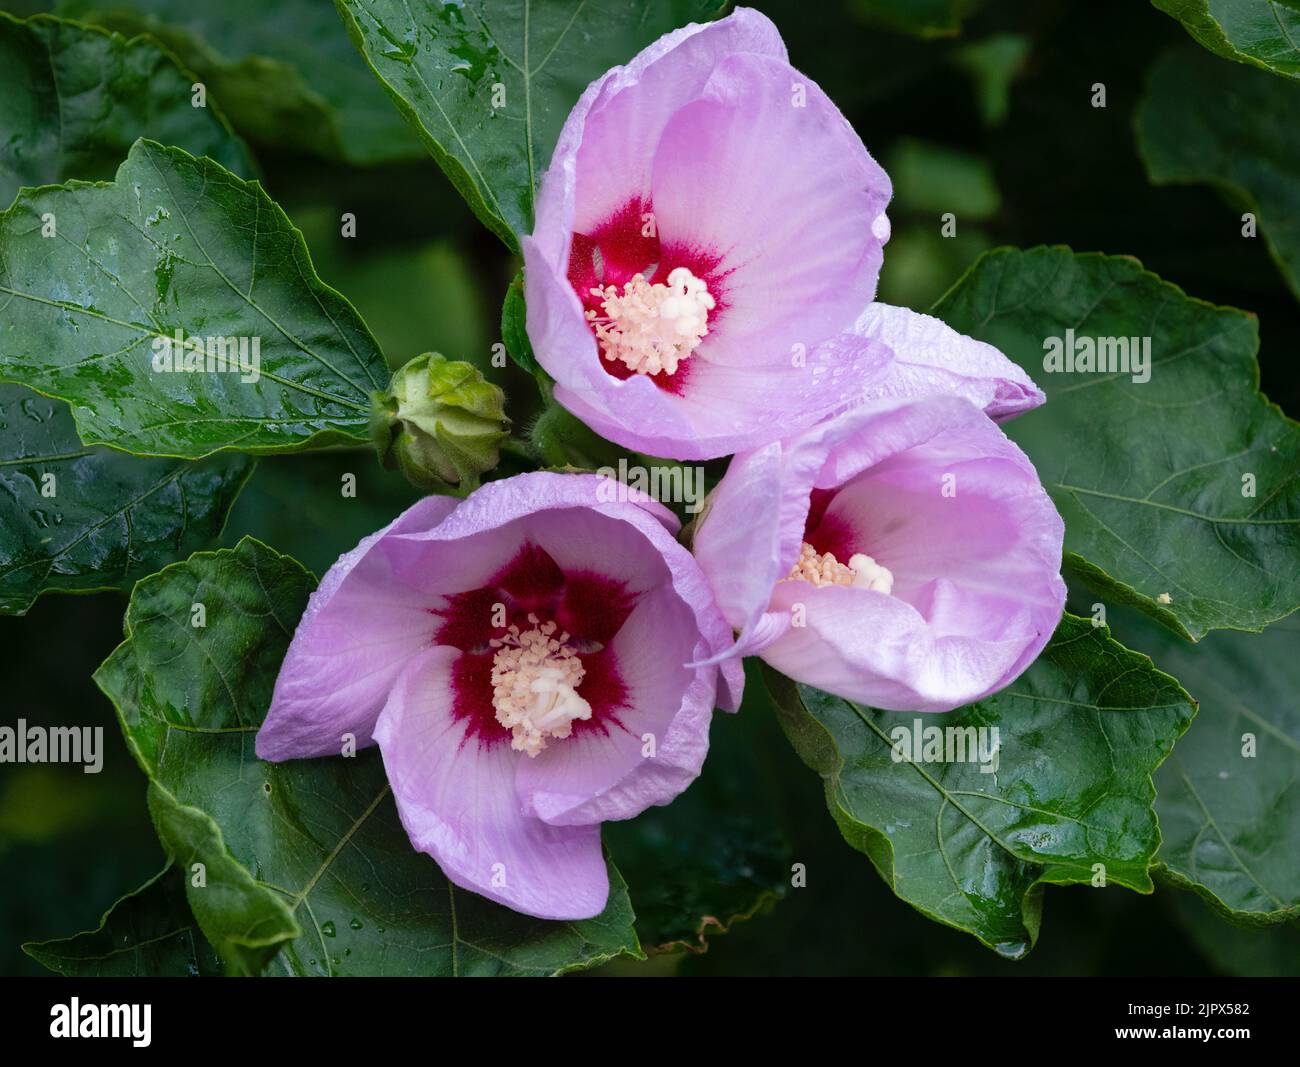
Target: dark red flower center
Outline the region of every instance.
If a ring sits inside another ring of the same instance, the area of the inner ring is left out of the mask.
[[[682,267],[705,283],[715,305],[709,313],[710,330],[714,328],[725,307],[721,283],[725,273],[719,269],[720,256],[698,248],[664,240],[659,233],[651,203],[635,196],[587,233],[574,232],[567,276],[589,317],[604,321],[608,314],[603,296],[597,291],[612,286],[621,291],[640,275],[651,285],[667,285],[670,273]],[[693,361],[684,360],[673,373],[652,373],[647,375],[660,389],[681,396],[690,375]],[[637,372],[622,362],[602,357],[601,366],[614,377],[625,380]]]
[[[577,692],[591,708],[590,718],[573,720],[572,734],[593,730],[608,734],[610,727],[623,728],[617,713],[627,707],[628,691],[618,671],[617,658],[610,644],[635,606],[637,597],[620,581],[586,570],[564,570],[541,547],[527,541],[513,558],[482,587],[449,596],[441,607],[430,610],[440,621],[433,635],[433,644],[457,647],[463,654],[453,663],[453,717],[468,721],[469,733],[482,744],[509,743],[512,734],[498,720],[492,676],[499,650],[512,632],[529,632],[553,622],[556,636],[567,634],[566,644],[581,662],[582,676]]]
[[[830,553],[839,560],[846,561],[856,552],[863,550],[855,544],[856,535],[851,525],[841,517],[828,514],[828,510],[837,493],[838,489],[815,489],[811,492],[809,513],[805,525],[803,540],[814,548],[819,554]]]

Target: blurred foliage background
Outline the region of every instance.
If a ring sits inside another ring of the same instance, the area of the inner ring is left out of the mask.
[[[925,310],[983,250],[999,245],[1068,244],[1076,250],[1131,254],[1196,297],[1249,310],[1260,316],[1262,389],[1293,417],[1300,416],[1300,315],[1262,240],[1242,240],[1239,207],[1207,185],[1153,186],[1135,146],[1133,115],[1153,63],[1168,49],[1193,47],[1181,26],[1141,0],[994,0],[902,5],[884,0],[753,0],[783,31],[792,57],[840,106],[894,180],[893,230],[878,294],[885,301]],[[893,897],[864,856],[847,846],[826,814],[819,780],[793,755],[755,683],[740,717],[717,717],[707,772],[675,807],[608,832],[640,914],[651,915],[666,940],[698,941],[693,932],[672,929],[674,909],[697,877],[732,886],[739,912],[760,912],[698,951],[610,965],[598,973],[703,974],[1263,974],[1300,972],[1300,935],[1293,926],[1260,933],[1227,925],[1190,894],[1160,886],[1155,896],[1049,888],[1040,943],[1022,963],[1003,961],[968,937],[927,920]],[[94,927],[107,905],[157,872],[162,858],[144,806],[144,782],[90,673],[120,639],[125,596],[43,597],[25,618],[0,617],[0,660],[7,721],[104,727],[104,772],[94,777],[69,766],[0,767],[0,974],[46,974],[19,950],[19,943]],[[517,426],[536,416],[537,388],[521,372],[490,367],[502,296],[517,267],[495,237],[479,225],[433,162],[393,144],[394,161],[364,166],[240,129],[253,142],[264,185],[304,233],[320,276],[354,301],[395,367],[424,350],[474,362],[507,389]],[[363,451],[262,461],[231,516],[222,544],[252,533],[321,574],[333,560],[415,498],[415,492]],[[713,868],[706,871],[638,867],[640,835],[717,834]],[[893,30],[899,6],[934,11],[926,36]],[[265,0],[281,26],[295,6],[330,7],[329,0]],[[761,870],[751,849],[731,856],[725,842],[739,833],[763,840]],[[49,8],[26,0],[0,0],[0,8],[21,15]],[[790,863],[806,865],[807,887],[789,888]],[[340,478],[357,475],[357,498],[340,498]],[[940,236],[940,214],[957,215],[956,237]],[[356,215],[356,237],[339,235],[344,211]],[[1106,84],[1107,107],[1090,105],[1096,82]],[[341,23],[331,47],[350,49]],[[75,14],[114,6],[74,3]]]

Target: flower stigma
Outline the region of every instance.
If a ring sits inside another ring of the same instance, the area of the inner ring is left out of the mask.
[[[569,633],[561,631],[556,637],[557,625],[553,620],[541,624],[536,614],[529,613],[528,621],[533,627],[523,632],[513,623],[504,637],[490,640],[490,646],[496,648],[491,675],[495,713],[499,724],[512,732],[511,748],[535,757],[547,747],[547,739],[562,739],[571,736],[573,720],[590,720],[593,708],[576,691],[586,673],[577,652],[568,645]]]
[[[592,324],[606,361],[623,363],[631,372],[674,375],[680,362],[692,354],[708,332],[707,317],[717,304],[704,282],[685,267],[677,267],[668,274],[667,283],[650,283],[639,273],[622,286],[622,292],[614,285],[590,289],[591,295],[600,299],[604,314],[591,310],[585,315]]]
[[[891,594],[894,580],[892,572],[864,553],[856,553],[851,556],[847,565],[839,562],[833,553],[819,554],[814,547],[806,542],[802,542],[799,558],[784,581],[802,580],[817,586],[836,585],[873,590],[887,594]]]

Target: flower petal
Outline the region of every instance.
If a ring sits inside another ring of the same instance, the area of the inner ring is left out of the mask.
[[[873,295],[883,256],[882,242],[873,234],[873,221],[883,213],[891,195],[890,181],[837,108],[818,87],[779,58],[739,53],[719,62],[699,98],[678,110],[666,126],[655,156],[652,182],[653,210],[666,261],[704,254],[717,264],[709,272],[710,289],[720,305],[694,358],[732,366],[788,364],[794,345],[808,349],[848,327]]]
[[[688,670],[683,664],[697,651],[691,607],[669,589],[661,588],[642,598],[610,647],[619,676],[627,692],[625,704],[605,731],[585,730],[521,763],[516,781],[524,810],[554,825],[578,825],[632,817],[652,805],[668,803],[691,783],[700,772],[708,747],[708,732],[714,704],[715,668]]]
[[[438,646],[421,652],[400,675],[374,729],[402,823],[415,847],[433,856],[450,881],[522,913],[548,919],[586,919],[601,913],[608,897],[608,878],[597,826],[553,827],[521,812],[513,780],[523,756],[504,742],[484,745],[468,734],[466,722],[451,715],[451,665],[460,652]]]
[[[868,422],[875,423],[872,439],[885,448],[889,435],[883,409],[899,408],[897,404],[881,402],[860,405],[817,424],[810,430],[732,457],[726,474],[710,497],[694,535],[692,549],[709,581],[725,619],[740,633],[732,654],[755,654],[784,629],[780,621],[764,618],[775,584],[789,573],[798,557],[810,508],[810,496],[836,442],[852,438]]]
[[[808,492],[824,457],[809,450],[793,454],[788,446],[776,441],[760,449],[735,456],[706,507],[693,539],[693,552],[708,577],[721,611],[731,626],[741,633],[742,642],[757,624],[766,609],[777,581],[788,573],[797,556],[808,508]]]
[[[564,124],[549,167],[542,180],[534,235],[544,256],[556,267],[566,264],[573,232],[589,233],[631,199],[647,190],[655,148],[672,113],[699,94],[719,61],[729,54],[751,52],[785,59],[787,52],[776,28],[767,17],[749,8],[739,8],[731,16],[705,24],[691,24],[660,38],[623,66],[613,68],[586,89]]]
[[[815,588],[805,583],[781,583],[773,599],[773,612],[788,612],[800,604],[807,621],[804,627],[793,626],[760,654],[767,663],[791,677],[831,693],[875,707],[907,711],[947,711],[987,696],[1011,682],[1042,648],[1053,630],[1035,631],[1028,611],[1020,608],[1008,616],[979,612],[978,600],[970,604],[969,620],[990,625],[989,635],[944,634],[937,625],[902,600],[879,593],[836,586]],[[960,598],[953,583],[938,582],[933,600],[947,619],[957,614]]]
[[[557,379],[553,396],[560,404],[607,439],[646,454],[689,460],[709,459],[758,447],[770,441],[776,425],[786,434],[800,431],[857,398],[888,370],[893,354],[875,339],[841,334],[813,347],[799,363],[790,354],[771,366],[728,366],[701,360],[690,369],[689,385],[682,396],[670,395],[641,374],[620,381],[598,367],[588,377]],[[576,333],[569,343],[581,343]]]
[[[627,501],[617,501],[618,482],[598,475],[567,474],[539,471],[487,483],[456,505],[441,523],[418,530],[402,531],[403,540],[443,542],[498,528],[515,519],[556,508],[590,508],[645,528],[654,523],[674,535],[681,524],[670,510],[644,493],[626,490]]]
[[[852,330],[857,335],[879,339],[893,351],[894,361],[886,373],[870,382],[863,394],[864,399],[937,395],[956,395],[971,401],[990,417],[1000,422],[1042,405],[1046,397],[1024,370],[990,344],[962,335],[937,318],[890,305],[873,303],[860,315]]]
[[[397,579],[383,545],[392,536],[436,526],[458,503],[448,497],[427,497],[411,507],[390,525],[368,537],[331,567],[312,596],[291,642],[275,686],[271,704],[256,740],[257,756],[270,761],[340,754],[343,733],[355,735],[357,747],[369,746],[374,723],[387,698],[389,688],[411,654],[428,643],[436,623],[428,613],[431,600]]]

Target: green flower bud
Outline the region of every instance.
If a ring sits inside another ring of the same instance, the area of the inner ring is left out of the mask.
[[[479,476],[498,465],[500,444],[509,436],[510,421],[504,414],[504,392],[485,380],[473,364],[448,360],[436,353],[425,353],[411,360],[394,374],[388,392],[374,395],[371,433],[383,466],[400,468],[409,481],[423,489],[467,493],[479,485]]]

